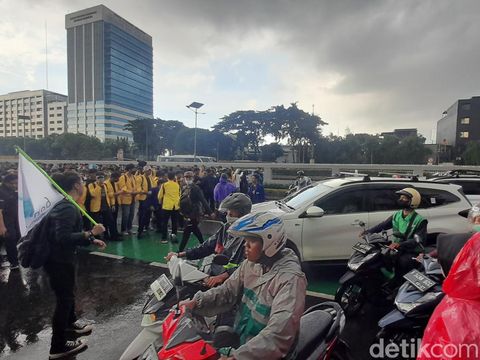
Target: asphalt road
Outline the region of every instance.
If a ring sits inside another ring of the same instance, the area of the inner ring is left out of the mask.
[[[112,259],[93,255],[83,251],[78,257],[78,276],[76,302],[77,312],[80,318],[95,323],[94,334],[88,337],[89,350],[77,356],[77,360],[118,360],[123,351],[140,330],[141,310],[145,301],[148,285],[165,270],[137,261]],[[49,345],[51,333],[50,321],[54,306],[54,299],[46,278],[41,271],[24,270],[12,272],[7,268],[1,268],[0,273],[0,358],[16,360],[48,359]],[[369,360],[368,348],[376,331],[376,322],[387,310],[367,307],[363,316],[348,322],[343,337],[352,348],[354,360]],[[307,297],[307,306],[311,306],[322,299]]]

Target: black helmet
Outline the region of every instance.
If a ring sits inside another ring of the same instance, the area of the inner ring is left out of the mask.
[[[297,176],[304,176],[304,171],[300,170],[301,171],[297,171]]]
[[[228,210],[235,210],[239,212],[241,217],[249,213],[250,213],[252,207],[252,203],[249,197],[242,193],[232,193],[225,198],[220,204],[219,209],[220,212],[225,212]]]

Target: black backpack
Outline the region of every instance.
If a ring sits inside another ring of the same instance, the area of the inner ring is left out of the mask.
[[[30,230],[27,235],[21,238],[17,246],[19,261],[22,267],[37,269],[43,266],[46,262],[50,254],[50,243],[48,238],[49,220],[49,214],[45,215],[41,221]]]

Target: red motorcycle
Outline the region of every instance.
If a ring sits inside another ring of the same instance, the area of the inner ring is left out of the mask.
[[[162,338],[151,344],[138,360],[211,360],[218,359],[220,355],[214,345],[214,332],[208,327],[204,318],[193,313],[183,307],[173,306],[163,324],[163,331]],[[301,319],[299,336],[295,346],[285,359],[298,360],[350,360],[349,348],[339,337],[345,325],[345,316],[340,306],[332,302],[327,302],[310,307],[303,315]],[[231,335],[231,344],[238,344],[238,337],[232,330]],[[225,344],[225,337],[222,337],[222,344]]]

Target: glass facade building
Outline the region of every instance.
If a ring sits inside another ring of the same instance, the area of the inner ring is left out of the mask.
[[[152,37],[142,31],[104,6],[101,5],[66,15],[68,71],[68,89],[67,132],[82,133],[95,136],[103,140],[124,137],[132,140],[132,134],[123,129],[128,120],[153,117],[153,60]]]

